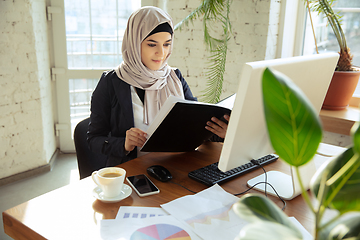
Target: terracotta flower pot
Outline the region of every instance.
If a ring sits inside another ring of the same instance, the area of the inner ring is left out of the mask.
[[[334,110],[340,110],[344,109],[348,106],[356,87],[359,80],[360,75],[360,71],[335,71],[328,90],[322,107],[323,109]]]

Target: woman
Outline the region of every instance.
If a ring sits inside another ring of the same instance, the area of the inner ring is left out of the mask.
[[[143,7],[132,14],[128,21],[123,40],[122,47],[123,62],[114,70],[103,73],[96,88],[93,93],[91,103],[91,111],[88,138],[89,147],[93,151],[108,155],[107,166],[114,166],[137,157],[142,153],[138,151],[146,140],[146,130],[167,98],[172,95],[189,100],[197,100],[192,94],[189,87],[178,69],[172,68],[166,64],[172,52],[173,40],[173,24],[170,16],[161,9],[154,7]],[[222,138],[225,136],[227,124],[213,117],[206,128]],[[228,121],[228,116],[224,117]]]

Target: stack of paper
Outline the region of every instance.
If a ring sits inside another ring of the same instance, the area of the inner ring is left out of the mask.
[[[116,240],[114,239],[129,240],[195,240],[200,239],[213,240],[211,239],[233,240],[239,233],[241,229],[248,223],[237,216],[232,209],[232,205],[239,200],[238,198],[225,191],[218,185],[215,185],[199,193],[182,197],[161,206],[161,208],[139,207],[120,207],[115,220],[102,220],[100,225],[101,235],[102,239]],[[299,223],[294,219],[295,223]]]

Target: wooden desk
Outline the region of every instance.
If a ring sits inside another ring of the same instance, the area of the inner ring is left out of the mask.
[[[130,197],[116,203],[104,203],[92,197],[92,191],[96,185],[93,183],[92,179],[88,177],[74,184],[69,185],[40,196],[3,212],[4,232],[15,239],[100,239],[99,232],[99,219],[114,219],[120,206],[141,206],[158,207],[162,204],[191,193],[178,185],[170,183],[165,183],[152,179],[160,189],[160,194],[141,198],[133,191]],[[195,191],[203,191],[206,186],[191,179],[186,175],[191,171],[212,163],[218,161],[222,145],[218,143],[205,143],[197,151],[185,153],[151,153],[121,165],[127,172],[127,176],[145,173],[147,167],[156,164],[163,165],[173,173],[173,181],[181,184]],[[313,216],[300,195],[299,197],[287,202],[285,213],[289,216],[294,216],[311,233],[313,229]],[[238,193],[247,189],[246,184],[247,180],[262,173],[260,169],[221,185],[225,190],[231,193]],[[288,173],[289,168],[286,164],[280,161],[265,166],[266,171],[277,170]],[[282,202],[274,197],[269,197],[281,208]],[[250,192],[257,192],[255,189]]]

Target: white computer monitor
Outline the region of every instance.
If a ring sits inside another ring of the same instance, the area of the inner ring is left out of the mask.
[[[306,95],[314,106],[316,111],[320,112],[322,105],[324,99],[334,71],[339,57],[338,53],[326,53],[314,55],[250,62],[244,65],[238,87],[236,97],[220,157],[218,166],[220,170],[226,171],[244,164],[253,159],[257,159],[261,157],[274,152],[271,145],[267,132],[263,110],[263,104],[261,88],[262,75],[266,67],[270,67],[273,69],[281,72],[290,78]]]

